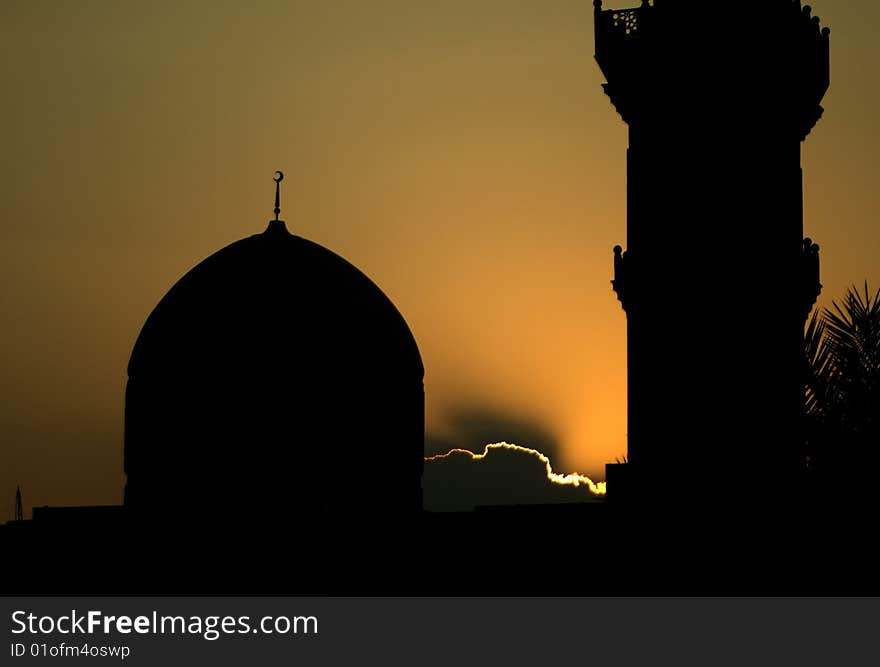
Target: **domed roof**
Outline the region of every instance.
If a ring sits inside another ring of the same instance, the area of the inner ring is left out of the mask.
[[[187,273],[166,294],[147,319],[133,349],[128,368],[129,378],[178,374],[183,370],[214,375],[219,367],[239,374],[248,369],[251,375],[263,375],[266,370],[292,374],[291,383],[301,371],[324,373],[372,372],[408,378],[423,378],[424,369],[416,341],[400,313],[382,291],[354,265],[325,248],[288,232],[282,221],[274,220],[264,232],[235,242],[210,256]]]

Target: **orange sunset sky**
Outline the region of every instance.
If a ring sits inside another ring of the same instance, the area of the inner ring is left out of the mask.
[[[454,443],[456,415],[479,413],[536,426],[557,442],[553,467],[561,473],[576,470],[603,479],[603,465],[626,452],[625,317],[610,287],[612,246],[625,240],[625,127],[601,90],[602,77],[594,61],[592,0],[153,0],[149,2],[5,0],[0,5],[0,68],[3,80],[0,272],[0,521],[10,518],[16,482],[22,485],[26,506],[115,503],[122,500],[123,400],[128,356],[144,319],[167,289],[197,262],[228,243],[264,229],[273,207],[273,170],[283,169],[282,214],[292,232],[323,244],[357,265],[394,300],[416,335],[426,365],[427,434]],[[816,0],[813,11],[832,29],[832,85],[824,104],[827,113],[805,144],[805,231],[822,246],[824,305],[854,282],[880,286],[880,190],[877,186],[880,106],[880,6],[868,0]],[[760,3],[730,2],[731,21],[760,22]],[[670,308],[691,308],[687,292],[669,291]],[[747,313],[730,313],[748,327]],[[493,441],[517,436],[500,431]],[[636,6],[634,0],[605,7]]]

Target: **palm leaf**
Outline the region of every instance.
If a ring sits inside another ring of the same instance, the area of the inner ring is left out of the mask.
[[[872,450],[877,450],[880,438],[880,289],[872,295],[866,282],[863,293],[854,287],[849,289],[841,303],[835,302],[820,315],[814,313],[805,332],[804,351],[809,367],[806,384],[805,407],[808,416],[819,419],[843,440],[849,441],[861,448],[873,445]]]
[[[812,417],[820,418],[826,415],[829,409],[829,390],[832,380],[831,351],[825,340],[825,320],[817,309],[813,314],[808,324],[804,337],[804,356],[807,363],[805,371],[805,402],[806,414]]]

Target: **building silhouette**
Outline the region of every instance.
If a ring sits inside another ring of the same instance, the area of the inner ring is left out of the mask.
[[[24,516],[20,486],[17,486],[16,489],[14,507],[14,521],[24,521]]]
[[[802,342],[805,320],[820,291],[818,247],[804,237],[801,144],[822,115],[820,103],[829,85],[829,32],[800,0],[775,0],[747,5],[689,0],[656,0],[628,10],[603,10],[601,0],[595,0],[596,59],[607,80],[604,90],[629,128],[626,249],[615,247],[613,285],[626,313],[628,330],[628,465],[608,467],[609,494],[626,489],[648,493],[659,490],[718,499],[786,491],[799,469],[803,401]]]
[[[332,512],[396,513],[422,510],[421,480],[424,440],[424,371],[417,344],[402,316],[379,288],[354,266],[325,248],[290,233],[280,219],[276,191],[276,215],[265,231],[229,245],[201,262],[174,285],[147,318],[130,357],[125,403],[125,507],[136,520],[219,522],[280,522]]]
[[[123,505],[35,507],[29,520],[23,518],[20,490],[16,490],[16,519],[0,526],[0,544],[14,543],[22,571],[10,590],[90,593],[148,592],[320,593],[359,590],[410,571],[416,559],[413,532],[421,530],[424,453],[424,369],[415,338],[398,310],[383,292],[357,268],[328,249],[290,233],[279,216],[282,173],[276,173],[275,217],[264,231],[228,245],[194,267],[172,287],[146,319],[130,357],[125,398],[124,461],[126,480]]]

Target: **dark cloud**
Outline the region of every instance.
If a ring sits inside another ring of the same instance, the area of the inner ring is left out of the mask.
[[[537,422],[502,414],[492,410],[469,407],[455,411],[448,420],[451,427],[446,437],[427,433],[425,448],[426,459],[423,480],[425,509],[433,511],[469,511],[479,505],[516,505],[589,502],[595,499],[586,485],[558,484],[548,479],[547,458],[553,466],[559,462],[557,439],[549,428]],[[486,449],[487,445],[501,442],[514,443],[518,447],[501,447]],[[569,473],[554,468],[555,473]]]
[[[469,511],[480,505],[503,505],[589,502],[595,500],[584,478],[572,475],[563,480],[565,484],[555,483],[549,478],[547,458],[537,451],[512,445],[501,445],[478,450],[478,455],[462,450],[452,450],[449,454],[430,457],[426,460],[423,481],[425,509],[433,511]]]
[[[434,434],[426,434],[425,456],[431,456],[445,453],[455,448],[466,449],[479,454],[487,444],[501,442],[516,443],[538,450],[553,460],[558,460],[558,440],[549,428],[536,421],[505,415],[490,409],[467,407],[453,411],[448,420],[450,427],[450,436],[444,437]]]

